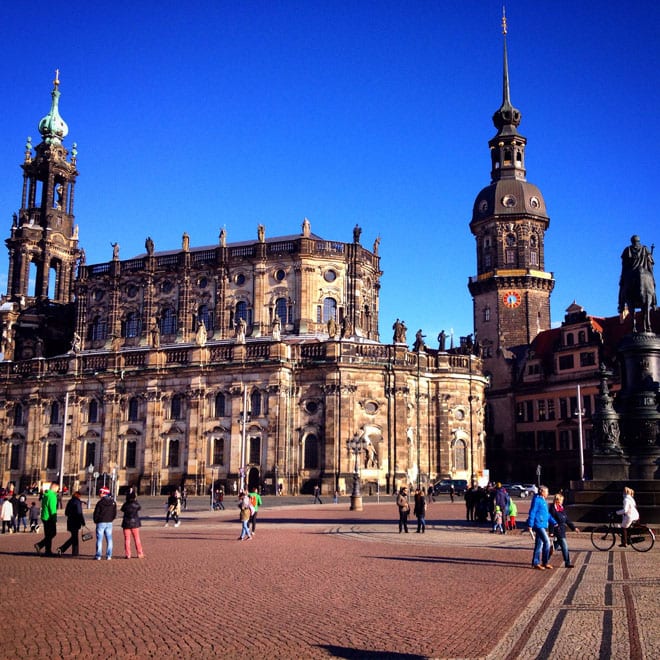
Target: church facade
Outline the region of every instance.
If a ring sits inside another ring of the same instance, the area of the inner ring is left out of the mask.
[[[403,324],[397,320],[393,342],[381,342],[379,330],[380,262],[378,239],[371,250],[361,244],[361,228],[355,227],[351,241],[321,238],[305,218],[298,233],[270,238],[259,224],[255,239],[230,242],[223,228],[216,245],[193,247],[185,232],[179,249],[159,251],[150,237],[145,238],[145,253],[123,259],[117,242],[107,263],[87,264],[74,214],[78,151],[63,144],[69,129],[59,113],[60,81],[56,76],[50,112],[39,123],[40,145],[25,144],[21,206],[14,216],[7,244],[9,255],[8,288],[1,305],[2,341],[0,420],[2,483],[14,482],[20,489],[54,479],[83,490],[96,477],[110,478],[118,490],[134,485],[140,493],[158,494],[181,485],[201,495],[213,485],[232,492],[244,484],[267,492],[300,493],[321,485],[323,492],[349,489],[356,472],[364,485],[390,492],[401,484],[426,485],[442,477],[473,479],[484,472],[484,399],[486,383],[481,358],[471,349],[434,350],[417,343],[410,351]]]

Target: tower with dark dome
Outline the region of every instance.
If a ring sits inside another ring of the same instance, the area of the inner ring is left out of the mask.
[[[470,228],[476,239],[477,257],[477,275],[470,278],[468,286],[473,298],[474,322],[475,331],[485,359],[485,367],[491,376],[493,388],[506,387],[511,381],[511,363],[518,353],[522,353],[540,331],[550,328],[550,295],[554,286],[553,275],[545,270],[544,255],[545,232],[549,225],[545,201],[539,189],[526,180],[525,152],[527,139],[518,132],[522,113],[511,104],[506,36],[506,21],[503,16],[504,49],[503,54],[503,97],[501,106],[492,117],[497,133],[489,142],[491,157],[491,183],[480,191],[475,200]]]

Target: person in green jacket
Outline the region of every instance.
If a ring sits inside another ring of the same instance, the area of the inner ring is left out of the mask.
[[[516,518],[518,510],[515,502],[513,498],[514,497],[510,497],[508,514],[507,521],[507,529],[514,530],[516,529]]]
[[[52,551],[52,542],[56,535],[57,531],[56,527],[57,519],[57,494],[59,490],[59,484],[56,482],[52,482],[49,489],[45,490],[42,496],[41,513],[41,517],[44,533],[44,538],[33,546],[39,556],[41,548],[45,548],[44,556],[52,557],[56,556]]]
[[[252,506],[253,510],[250,517],[251,531],[253,536],[255,534],[256,520],[257,515],[259,507],[262,505],[262,499],[259,493],[257,488],[254,488],[248,495],[250,502]]]

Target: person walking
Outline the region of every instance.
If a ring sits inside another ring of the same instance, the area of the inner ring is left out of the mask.
[[[38,555],[43,547],[45,550],[44,556],[56,556],[52,551],[52,542],[56,535],[57,531],[56,527],[57,521],[57,494],[59,490],[59,484],[56,482],[51,482],[49,489],[45,490],[42,496],[41,516],[41,520],[43,524],[44,538],[33,546]]]
[[[179,517],[181,510],[181,498],[178,489],[173,490],[168,497],[167,506],[166,519],[164,527],[168,527],[170,518],[174,521],[174,526],[177,527],[180,525],[180,521]]]
[[[141,559],[145,558],[140,537],[140,533],[141,521],[139,515],[141,507],[134,492],[129,492],[126,501],[121,508],[123,515],[121,526],[123,531],[124,541],[124,548],[126,560],[131,558],[131,537],[133,538],[138,558]]]
[[[112,497],[109,488],[103,486],[99,491],[99,499],[96,504],[93,515],[93,519],[96,526],[96,547],[95,560],[101,560],[103,552],[103,541],[104,537],[106,541],[106,559],[111,561],[113,550],[113,540],[112,536],[113,528],[113,522],[117,514],[117,510],[116,503]]]
[[[425,517],[426,511],[426,499],[421,489],[417,489],[414,498],[414,514],[417,519],[417,533],[425,533],[426,525]]]
[[[19,531],[20,525],[22,524],[24,533],[27,532],[27,521],[28,507],[26,498],[23,494],[18,497],[18,514],[17,527],[16,531]]]
[[[407,487],[403,486],[400,490],[396,502],[399,513],[399,533],[403,532],[408,533],[408,527],[407,523],[410,510]]]
[[[558,544],[562,552],[564,563],[566,568],[573,568],[574,566],[570,561],[570,557],[566,535],[566,529],[567,527],[576,533],[580,531],[568,518],[563,505],[564,497],[561,493],[557,493],[554,497],[553,503],[550,507],[550,515],[558,522],[554,528],[555,542],[555,548]]]
[[[13,533],[12,521],[13,511],[13,506],[10,499],[6,496],[3,500],[0,515],[2,519],[2,534],[6,534],[6,528],[8,529],[8,533]]]
[[[255,534],[256,522],[257,515],[259,508],[262,504],[262,499],[259,493],[256,487],[248,494],[251,506],[251,515],[249,520],[251,527],[251,533],[254,537]]]
[[[498,506],[502,516],[502,533],[505,533],[506,529],[507,516],[509,508],[510,497],[505,488],[498,481],[497,488],[494,494],[494,512]]]
[[[72,556],[79,556],[79,531],[85,524],[81,499],[81,492],[75,491],[66,506],[65,510],[65,514],[67,521],[67,529],[70,534],[70,538],[57,548],[58,557],[64,554],[70,546],[72,549]]]
[[[510,497],[508,514],[506,524],[507,529],[512,530],[516,530],[516,519],[518,510],[517,505],[512,497]]]
[[[240,512],[239,513],[239,517],[241,524],[241,533],[238,540],[241,541],[245,539],[251,540],[252,536],[249,529],[249,522],[251,515],[251,506],[248,495],[242,491],[240,491],[238,504]]]
[[[313,503],[315,503],[318,501],[319,504],[322,504],[322,499],[321,501],[320,494],[321,490],[319,485],[316,485],[314,489],[314,499]]]
[[[29,510],[30,532],[33,533],[37,533],[39,528],[40,512],[40,508],[37,502],[33,501],[30,506]]]
[[[549,489],[545,486],[539,486],[539,492],[534,497],[531,504],[528,516],[527,525],[528,529],[534,532],[535,543],[532,562],[532,567],[538,570],[552,569],[553,567],[548,563],[550,555],[551,545],[547,531],[549,522],[556,526],[557,522],[550,514],[546,499]]]
[[[626,486],[623,490],[623,508],[615,512],[619,515],[622,515],[621,532],[622,539],[620,547],[626,547],[628,543],[629,529],[640,518],[634,497],[634,490],[631,488]]]
[[[503,525],[503,515],[500,506],[496,504],[495,509],[493,525],[491,532],[492,533],[500,532],[501,534],[505,533]]]

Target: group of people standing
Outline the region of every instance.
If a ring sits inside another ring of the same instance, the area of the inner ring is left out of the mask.
[[[64,512],[70,537],[53,551],[53,541],[57,534],[57,496],[60,484],[54,482],[42,493],[41,504],[41,519],[45,536],[33,546],[39,556],[54,557],[62,556],[70,547],[72,556],[80,556],[80,533],[86,526],[80,491],[75,491],[66,506]],[[101,560],[103,556],[103,548],[105,540],[105,555],[107,560],[111,560],[113,555],[113,523],[117,516],[117,506],[109,488],[104,486],[99,489],[99,498],[94,508],[93,519],[96,526],[96,537],[95,560]],[[127,494],[126,499],[120,510],[123,514],[121,526],[123,531],[125,558],[131,559],[131,538],[134,544],[138,558],[145,558],[139,531],[141,524],[139,513],[141,506],[138,502],[136,492],[131,488]],[[44,554],[40,554],[43,548]]]

